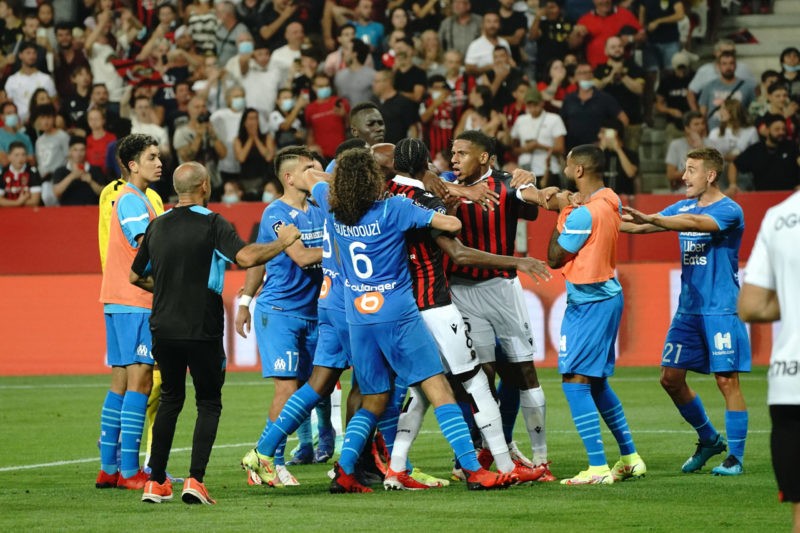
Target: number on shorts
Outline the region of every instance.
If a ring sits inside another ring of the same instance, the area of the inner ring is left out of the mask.
[[[381,309],[384,302],[384,299],[381,293],[377,292],[369,292],[361,295],[354,300],[355,306],[358,311],[363,314],[373,314],[377,312]]]
[[[353,243],[349,246],[349,250],[352,264],[357,276],[360,278],[365,279],[369,278],[373,273],[373,267],[371,261],[367,255],[363,254],[355,253],[355,250],[366,250],[367,245],[359,241]],[[363,264],[363,269],[358,266]]]
[[[669,342],[665,344],[662,360],[662,363],[673,364],[678,364],[680,357],[682,349],[682,344],[678,343],[674,344]],[[670,361],[670,356],[674,350],[675,354],[674,360]]]

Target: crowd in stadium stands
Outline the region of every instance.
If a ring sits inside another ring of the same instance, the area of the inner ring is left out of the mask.
[[[737,58],[733,41],[717,41],[713,61],[694,68],[699,58],[686,50],[692,39],[690,16],[700,2],[679,0],[379,0],[0,0],[0,206],[96,205],[101,187],[118,176],[116,140],[132,132],[157,137],[166,169],[156,189],[166,200],[171,193],[171,169],[184,161],[201,161],[212,173],[216,200],[268,200],[278,186],[271,163],[279,148],[300,143],[328,159],[349,135],[348,110],[363,100],[375,101],[387,121],[385,142],[395,143],[407,136],[424,139],[441,171],[448,170],[452,137],[466,130],[480,130],[496,139],[499,166],[528,168],[547,184],[563,184],[563,157],[572,146],[596,142],[606,153],[605,182],[621,195],[642,192],[639,146],[643,128],[666,125],[667,151],[664,182],[655,187],[679,192],[686,152],[703,145],[718,148],[726,158],[724,191],[794,189],[798,184],[798,103],[800,99],[800,50],[788,47],[780,55],[776,70],[754,73]]]

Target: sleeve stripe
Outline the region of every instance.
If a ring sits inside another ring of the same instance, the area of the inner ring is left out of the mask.
[[[591,229],[583,230],[572,230],[568,228],[565,227],[563,233],[570,234],[587,234],[585,235],[591,234]]]
[[[141,221],[149,218],[149,213],[145,213],[141,215],[136,217],[131,217],[124,219],[120,221],[120,225],[124,225],[128,223]]]

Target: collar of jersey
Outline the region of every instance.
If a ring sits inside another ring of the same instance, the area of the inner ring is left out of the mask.
[[[404,185],[416,187],[424,190],[425,188],[423,182],[419,180],[413,178],[397,175],[392,180],[400,185]]]

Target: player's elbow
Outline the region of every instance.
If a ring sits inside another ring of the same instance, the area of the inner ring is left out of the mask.
[[[129,276],[129,282],[132,284],[136,285],[138,282],[140,278],[134,271],[130,271]]]

